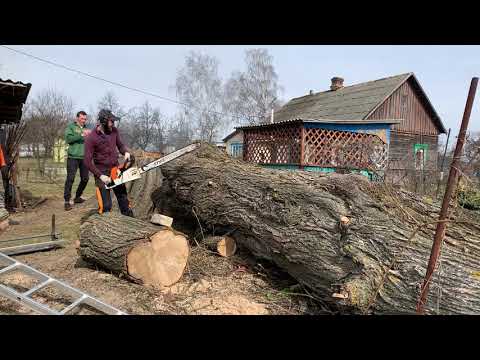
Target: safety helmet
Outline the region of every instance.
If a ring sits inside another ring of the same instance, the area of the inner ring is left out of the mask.
[[[101,125],[106,126],[107,126],[108,122],[108,120],[111,120],[113,122],[114,122],[120,119],[119,118],[113,114],[110,110],[105,109],[101,109],[98,115],[98,120]]]

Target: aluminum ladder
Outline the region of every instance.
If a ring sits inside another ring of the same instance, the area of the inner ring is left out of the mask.
[[[88,305],[100,311],[105,314],[112,315],[128,315],[119,310],[85,293],[47,275],[2,253],[0,251],[0,275],[8,273],[12,271],[21,271],[41,282],[27,291],[21,293],[1,283],[0,284],[0,295],[25,306],[43,315],[68,315],[69,312],[83,304]],[[76,299],[62,310],[58,311],[36,301],[31,296],[38,291],[48,285],[52,285],[62,290],[69,295],[73,295]]]

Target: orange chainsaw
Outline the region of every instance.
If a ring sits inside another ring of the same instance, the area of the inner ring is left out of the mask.
[[[194,143],[169,154],[140,167],[133,166],[135,162],[133,155],[132,154],[130,160],[119,166],[112,169],[111,172],[111,183],[105,186],[108,190],[122,184],[139,179],[140,179],[142,174],[156,168],[180,157],[188,153],[193,151],[199,147],[201,143]]]

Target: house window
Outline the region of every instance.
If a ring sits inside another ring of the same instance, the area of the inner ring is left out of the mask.
[[[425,164],[428,159],[428,144],[415,144],[414,147],[414,155],[415,169],[420,170],[424,169]]]
[[[232,143],[230,146],[230,150],[231,156],[235,158],[240,157],[242,157],[243,153],[243,144],[241,143]]]

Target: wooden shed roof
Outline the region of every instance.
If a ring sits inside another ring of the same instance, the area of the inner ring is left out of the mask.
[[[5,80],[0,79],[0,124],[16,123],[20,121],[22,114],[23,105],[26,101],[31,87],[30,83],[15,82],[9,79]]]
[[[405,82],[411,78],[414,82],[427,108],[440,131],[444,133],[446,132],[442,122],[420,85],[412,72],[344,87],[335,91],[330,90],[300,97],[291,100],[281,108],[274,113],[274,118],[275,122],[281,122],[296,119],[329,119],[333,120],[366,119],[371,114],[397,89]]]

